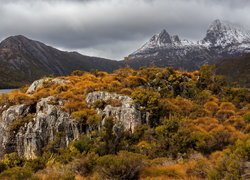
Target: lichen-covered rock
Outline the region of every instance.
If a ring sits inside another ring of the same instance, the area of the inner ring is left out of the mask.
[[[26,92],[26,93],[31,94],[35,92],[37,90],[43,87],[43,85],[47,82],[51,81],[51,78],[42,78],[44,79],[40,79],[35,81],[31,84]]]
[[[54,143],[54,145],[58,148],[66,147],[73,140],[78,138],[81,133],[83,133],[83,129],[81,124],[71,119],[70,115],[67,113],[62,111],[58,105],[54,105],[50,104],[54,97],[49,97],[40,100],[37,104],[34,117],[31,121],[21,126],[17,132],[9,132],[8,129],[10,124],[20,116],[25,116],[29,111],[30,107],[24,106],[26,105],[13,106],[4,112],[2,116],[2,120],[0,124],[1,135],[0,140],[1,145],[0,150],[3,154],[12,152],[17,151],[19,155],[23,156],[28,159],[33,159],[42,153],[44,148],[50,143]]]
[[[33,93],[44,86],[46,83],[61,84],[61,85],[64,84],[68,83],[70,81],[60,78],[53,78],[55,79],[49,78],[42,78],[44,79],[40,79],[33,82],[28,89],[26,93],[28,94],[32,94]]]
[[[45,149],[49,147],[49,145],[53,144],[53,148],[63,148],[68,146],[71,141],[79,138],[80,134],[86,133],[93,128],[80,121],[77,121],[72,118],[69,113],[65,112],[61,109],[63,102],[59,100],[55,99],[56,98],[51,96],[49,97],[40,99],[38,103],[31,105],[18,105],[12,106],[5,110],[0,117],[0,157],[7,153],[16,152],[20,155],[28,159],[33,159],[42,154]],[[117,133],[121,127],[125,130],[134,132],[135,127],[143,123],[146,123],[148,119],[148,115],[139,111],[133,101],[130,97],[114,93],[102,92],[93,92],[88,94],[86,100],[89,105],[93,105],[98,100],[108,101],[109,100],[114,100],[119,101],[118,106],[112,106],[112,104],[106,104],[103,109],[97,109],[97,113],[102,116],[102,124],[104,124],[107,117],[112,116],[115,121],[114,131]]]
[[[127,132],[128,131],[134,132],[135,127],[139,125],[148,121],[148,115],[147,113],[145,114],[139,111],[136,106],[133,102],[133,99],[128,96],[120,95],[119,94],[100,91],[96,91],[98,92],[93,92],[88,94],[86,98],[86,102],[91,105],[98,101],[103,101],[116,100],[120,102],[120,105],[117,107],[112,106],[112,104],[108,104],[103,108],[105,109],[97,109],[98,114],[102,116],[103,118],[103,123],[105,123],[105,118],[111,116],[113,117],[116,122],[116,124],[121,124]]]
[[[11,128],[11,124],[18,118],[29,113],[29,106],[25,105],[16,105],[8,108],[7,110],[3,111],[0,121],[0,156],[4,155],[2,154],[13,152],[15,149],[15,133],[17,132],[13,132]]]

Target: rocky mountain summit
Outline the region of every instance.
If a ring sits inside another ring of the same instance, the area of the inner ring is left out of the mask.
[[[149,41],[139,49],[133,53],[128,56],[126,63],[133,67],[148,66],[152,65],[159,66],[172,66],[177,68],[181,68],[191,70],[199,68],[202,64],[212,64],[217,63],[219,59],[229,57],[239,56],[246,53],[250,53],[250,34],[248,31],[241,27],[228,22],[219,20],[215,20],[209,27],[207,31],[206,36],[201,40],[194,42],[186,40],[182,40],[176,35],[172,36],[165,30],[158,34],[153,36]]]
[[[215,20],[209,27],[207,31],[206,36],[201,42],[201,44],[205,44],[209,46],[210,47],[225,47],[233,45],[241,44],[241,45],[250,43],[250,32],[246,30],[242,27],[239,26],[241,25],[236,25],[229,22],[222,21],[218,20]]]

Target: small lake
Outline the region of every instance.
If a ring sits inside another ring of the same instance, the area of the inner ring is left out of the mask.
[[[7,93],[14,90],[16,89],[0,89],[0,94]]]

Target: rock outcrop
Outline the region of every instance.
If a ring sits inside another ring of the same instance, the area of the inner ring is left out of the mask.
[[[40,99],[36,104],[30,105],[18,105],[12,106],[5,110],[0,117],[0,157],[7,153],[17,152],[19,155],[29,159],[33,159],[42,154],[49,145],[53,144],[53,148],[63,148],[68,146],[70,142],[78,138],[81,134],[86,133],[92,128],[84,123],[73,119],[68,112],[64,112],[61,108],[63,102],[51,96],[49,97]],[[135,127],[143,123],[147,123],[149,115],[147,113],[143,113],[138,110],[136,105],[133,103],[133,99],[127,96],[121,95],[115,93],[103,92],[96,92],[88,93],[86,100],[89,105],[93,105],[96,101],[100,100],[108,102],[110,100],[114,100],[119,101],[118,107],[111,104],[105,104],[104,109],[97,108],[97,113],[102,116],[102,125],[104,124],[107,117],[111,116],[115,119],[116,132],[120,124],[124,130],[134,132]],[[30,93],[38,88],[44,81],[38,81],[30,87]]]
[[[126,131],[130,131],[133,133],[136,126],[137,126],[143,123],[147,123],[148,121],[148,117],[149,117],[148,113],[143,113],[138,110],[136,106],[133,102],[133,99],[127,96],[121,95],[114,93],[105,92],[101,91],[96,91],[98,92],[93,92],[88,94],[86,98],[87,103],[89,104],[93,104],[98,101],[103,101],[107,102],[111,100],[115,100],[119,102],[120,102],[118,106],[115,107],[110,104],[106,104],[106,105],[103,109],[97,108],[97,113],[102,116],[103,120],[103,124],[105,122],[105,118],[112,116],[117,124],[121,124],[124,128]]]
[[[16,147],[15,146],[16,141],[15,138],[15,134],[16,132],[12,130],[11,126],[19,117],[27,115],[29,112],[29,107],[25,105],[16,105],[10,107],[2,113],[1,121],[0,122],[0,154],[1,156],[7,153],[9,153],[15,151]]]
[[[50,143],[54,143],[54,146],[60,148],[65,147],[73,140],[78,138],[81,133],[83,133],[83,125],[79,122],[72,120],[70,116],[67,112],[63,112],[58,105],[51,104],[55,97],[49,97],[40,100],[36,105],[33,113],[31,106],[19,105],[10,107],[8,110],[4,111],[2,115],[2,119],[0,125],[0,151],[2,154],[9,153],[16,151],[19,155],[23,156],[28,159],[33,159],[42,153],[45,147]],[[26,114],[34,113],[34,117],[29,122],[20,125],[20,128],[16,131],[11,130],[11,124],[19,118],[25,118]]]
[[[44,79],[40,79],[33,82],[28,89],[26,93],[28,94],[32,94],[33,93],[44,86],[47,83],[56,84],[63,85],[67,83],[69,83],[69,81],[61,78],[53,78],[55,79],[49,78],[42,78]]]

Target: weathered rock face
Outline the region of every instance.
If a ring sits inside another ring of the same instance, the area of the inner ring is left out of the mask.
[[[148,113],[143,113],[138,110],[137,110],[136,106],[133,102],[133,99],[127,96],[121,95],[114,93],[100,91],[96,92],[93,92],[88,94],[86,98],[86,100],[88,104],[92,104],[96,102],[97,101],[103,101],[116,100],[120,102],[120,104],[117,108],[109,104],[104,107],[104,109],[97,109],[98,114],[102,116],[103,120],[103,124],[105,122],[105,118],[111,116],[113,117],[116,122],[116,124],[121,124],[127,132],[128,131],[134,132],[135,127],[143,123],[149,122],[148,121],[148,117],[149,117]]]
[[[86,133],[92,128],[82,122],[77,121],[71,118],[71,116],[66,112],[62,111],[60,107],[63,105],[63,102],[56,100],[55,97],[50,96],[42,99],[36,104],[32,105],[18,105],[12,106],[5,110],[0,117],[0,157],[7,153],[16,152],[20,155],[28,159],[33,159],[42,154],[45,148],[52,143],[54,148],[63,148],[68,146],[70,142],[80,137],[80,134]],[[103,117],[102,124],[104,124],[107,117],[111,116],[114,118],[116,125],[114,131],[119,130],[120,124],[124,130],[134,132],[135,127],[148,121],[148,114],[140,112],[130,97],[114,93],[102,92],[92,92],[87,95],[86,101],[91,105],[99,100],[105,101],[112,100],[120,101],[119,106],[112,106],[112,104],[106,104],[103,109],[97,109],[97,113]],[[37,88],[33,88],[34,91]]]
[[[25,115],[29,113],[29,107],[25,105],[16,105],[9,108],[5,111],[2,114],[1,120],[0,123],[0,156],[4,155],[2,154],[13,152],[15,149],[15,132],[13,132],[10,125],[19,117],[23,115]]]
[[[7,153],[17,151],[19,155],[23,156],[28,159],[32,159],[35,158],[42,153],[43,149],[50,143],[54,142],[55,146],[62,147],[66,147],[72,140],[77,139],[82,132],[83,129],[81,124],[71,119],[69,114],[60,110],[59,106],[50,104],[51,101],[53,101],[53,97],[49,97],[40,100],[37,104],[34,117],[31,121],[21,126],[17,132],[13,132],[9,131],[9,125],[20,116],[24,116],[28,113],[30,113],[30,107],[26,107],[25,105],[14,106],[5,111],[2,116],[2,120],[0,124],[0,144],[1,142],[0,152]]]

